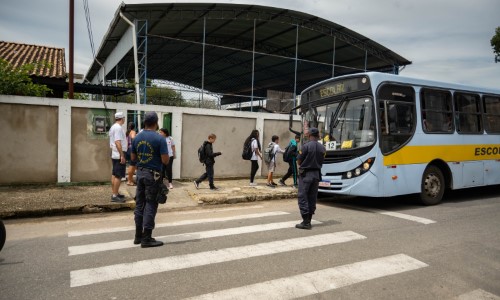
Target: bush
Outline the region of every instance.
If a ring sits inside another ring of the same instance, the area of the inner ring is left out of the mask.
[[[27,64],[17,68],[9,64],[6,60],[0,59],[0,94],[10,95],[33,96],[43,97],[48,93],[53,93],[46,85],[34,84],[30,77],[31,72],[37,67],[42,67],[47,65],[45,63],[35,64]]]

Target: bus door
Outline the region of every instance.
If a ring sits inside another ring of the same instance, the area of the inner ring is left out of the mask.
[[[384,161],[382,168],[381,179],[383,183],[383,193],[388,196],[400,194],[405,194],[414,184],[415,179],[412,174],[416,175],[412,168],[408,163],[403,156],[397,155],[397,151],[401,149],[410,141],[414,134],[416,125],[415,92],[413,87],[393,84],[384,84],[378,89],[377,96],[379,119],[379,142]],[[390,161],[390,165],[387,164],[388,157],[391,157]]]

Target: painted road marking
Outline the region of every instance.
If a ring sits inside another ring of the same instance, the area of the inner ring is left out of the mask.
[[[382,210],[374,209],[369,209],[368,211],[376,213],[395,217],[412,221],[424,224],[430,224],[435,223],[437,222],[429,219],[414,216],[397,212],[386,211]]]
[[[481,289],[477,289],[475,290],[458,296],[454,299],[463,300],[500,300],[500,297],[496,295],[492,294]]]
[[[373,279],[419,269],[429,265],[403,254],[389,256],[331,268],[298,275],[231,289],[225,290],[190,298],[190,300],[227,299],[293,299],[313,295],[365,281]]]
[[[290,214],[286,212],[277,211],[275,212],[271,212],[259,213],[226,217],[204,219],[188,220],[173,222],[156,224],[155,228],[197,224],[218,222],[222,222],[235,220],[250,219],[273,216],[284,215]],[[135,226],[128,226],[124,227],[102,228],[90,230],[76,231],[72,231],[68,232],[68,237],[73,237],[98,234],[129,231],[135,231]]]
[[[239,227],[216,230],[204,231],[188,233],[155,237],[156,240],[160,240],[166,243],[173,243],[183,241],[188,241],[218,237],[234,235],[267,231],[289,228],[294,228],[297,221],[290,221],[288,222],[282,222]],[[75,246],[68,247],[69,256],[85,254],[106,251],[138,247],[141,245],[134,245],[131,239],[126,240]],[[321,222],[313,220],[311,224],[321,224]]]
[[[241,210],[246,210],[263,208],[265,206],[259,205],[254,205],[250,206],[228,207],[226,208],[202,209],[183,211],[168,212],[169,215],[178,215],[201,214],[214,213],[230,211]],[[100,222],[108,222],[111,220],[129,220],[131,219],[130,215],[124,216],[106,216],[104,217],[99,215],[90,217],[88,215],[83,218],[67,220],[65,221],[68,225],[84,223],[87,224],[93,222],[93,223]],[[166,213],[164,212],[158,212],[158,216]]]
[[[338,232],[284,240],[230,248],[176,256],[153,259],[140,261],[72,271],[70,273],[70,286],[75,287],[121,279],[147,275],[176,270],[248,258],[274,254],[334,244],[347,242],[355,240],[365,239],[366,237],[351,231]]]
[[[263,207],[265,206],[259,205],[255,205],[251,206],[247,206],[229,207],[225,208],[207,209],[192,210],[186,211],[178,211],[174,213],[178,215],[193,214],[198,214],[213,213],[229,211],[252,209],[264,208]]]

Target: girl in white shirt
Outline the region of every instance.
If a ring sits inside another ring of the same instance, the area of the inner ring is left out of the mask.
[[[166,138],[166,141],[168,150],[169,158],[169,162],[165,167],[165,175],[168,180],[169,184],[168,188],[171,189],[173,188],[172,179],[172,167],[173,161],[175,158],[175,143],[168,130],[164,128],[160,129],[160,134]]]
[[[259,140],[259,131],[257,130],[253,130],[248,138],[246,139],[245,144],[251,143],[252,152],[253,152],[251,160],[251,167],[250,186],[254,186],[258,185],[254,181],[256,173],[259,167],[258,162],[258,158],[259,156],[262,160],[261,148]]]

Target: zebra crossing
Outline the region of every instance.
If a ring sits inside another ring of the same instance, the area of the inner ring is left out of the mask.
[[[193,253],[118,263],[70,271],[70,288],[90,286],[97,284],[110,284],[119,280],[194,268],[253,258],[257,259],[272,255],[281,255],[292,252],[370,239],[366,236],[349,230],[325,233],[317,233],[313,230],[306,236],[269,241],[247,245],[230,247]],[[323,269],[287,277],[278,278],[248,285],[237,286],[197,296],[191,299],[292,299],[321,293],[372,279],[403,273],[427,267],[426,263],[404,254],[397,254],[383,257],[374,257],[368,260],[342,265],[327,266]],[[276,230],[293,230],[297,220],[277,222],[274,216],[291,217],[289,213],[281,211],[272,211],[260,213],[243,214],[226,217],[205,218],[157,224],[156,228],[183,226],[258,219],[261,224],[234,227],[161,236],[156,238],[175,248],[175,242],[207,239],[240,235],[247,235]],[[131,239],[123,240],[114,240],[114,233],[136,230],[132,227],[117,227],[92,230],[67,232],[70,243],[79,237],[88,236],[98,236],[109,241],[98,243],[68,246],[68,257],[75,257],[105,253],[139,247],[133,244]],[[323,223],[313,219],[314,224],[318,225]]]

